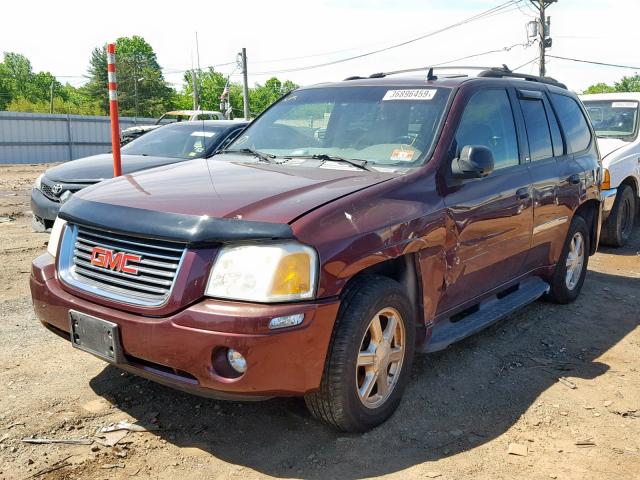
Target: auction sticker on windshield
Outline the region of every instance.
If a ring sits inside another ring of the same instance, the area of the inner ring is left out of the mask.
[[[388,90],[382,99],[382,101],[397,100],[429,100],[433,99],[437,91],[436,89],[403,89],[401,90]]]
[[[612,103],[612,108],[635,108],[638,106],[637,102],[619,101]]]

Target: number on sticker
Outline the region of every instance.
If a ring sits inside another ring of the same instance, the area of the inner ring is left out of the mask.
[[[436,89],[404,89],[400,90],[388,90],[385,94],[382,100],[384,101],[397,100],[431,100],[435,95],[437,91]]]

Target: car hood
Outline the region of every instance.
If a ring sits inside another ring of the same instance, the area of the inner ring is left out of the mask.
[[[615,152],[623,148],[632,144],[632,142],[626,141],[616,138],[598,138],[597,141],[601,156],[603,160],[608,159],[608,157]]]
[[[225,156],[206,159],[198,159],[127,175],[85,189],[75,196],[87,201],[145,210],[194,217],[278,223],[290,223],[302,215],[322,205],[349,194],[392,178],[398,174],[371,172],[359,170],[284,166],[262,163],[247,163],[247,157]]]
[[[111,154],[100,154],[92,156],[70,161],[51,168],[45,172],[45,176],[49,179],[53,181],[68,183],[95,183],[106,179],[113,178],[113,158]],[[146,169],[184,161],[183,159],[163,157],[132,155],[121,155],[122,172],[126,174]]]
[[[160,127],[162,125],[140,125],[136,126],[132,126],[122,130],[122,133],[135,132],[146,132]]]

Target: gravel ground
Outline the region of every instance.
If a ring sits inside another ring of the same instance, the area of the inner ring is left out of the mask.
[[[33,313],[28,292],[29,261],[44,250],[48,235],[31,233],[28,199],[30,185],[44,166],[1,166],[0,177],[0,479],[143,478],[173,479],[232,478],[330,478],[355,479],[380,476],[397,479],[640,479],[640,313],[640,230],[636,230],[631,246],[619,250],[602,249],[591,260],[582,296],[573,305],[561,306],[538,302],[492,327],[440,353],[418,357],[405,398],[396,414],[384,425],[364,435],[341,435],[311,419],[299,399],[277,399],[261,403],[227,403],[189,396],[130,375],[78,351],[40,326]],[[98,429],[124,420],[148,427],[148,432],[130,432],[113,447],[99,444]],[[21,440],[28,437],[59,439],[87,439],[92,444],[28,444]]]

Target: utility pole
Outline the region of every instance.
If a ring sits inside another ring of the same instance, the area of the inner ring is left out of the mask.
[[[247,63],[246,48],[242,48],[242,52],[239,54],[242,67],[243,81],[243,94],[244,114],[245,120],[249,120],[250,116],[249,102],[248,83]]]
[[[53,114],[53,110],[54,92],[54,83],[52,80],[50,87],[50,104],[49,113],[52,114]]]
[[[138,62],[134,63],[134,89],[135,107],[134,124],[138,125],[137,124],[137,119],[139,112],[138,91],[138,80],[137,67],[137,63]]]
[[[542,77],[546,76],[546,67],[545,63],[546,59],[545,55],[546,49],[552,47],[552,40],[550,37],[550,17],[546,17],[546,8],[558,0],[530,0],[534,7],[538,9],[540,14],[538,27],[539,47],[539,75]]]
[[[192,77],[193,95],[193,110],[198,110],[199,108],[199,96],[198,87],[197,76],[196,72],[193,68],[191,72]]]

